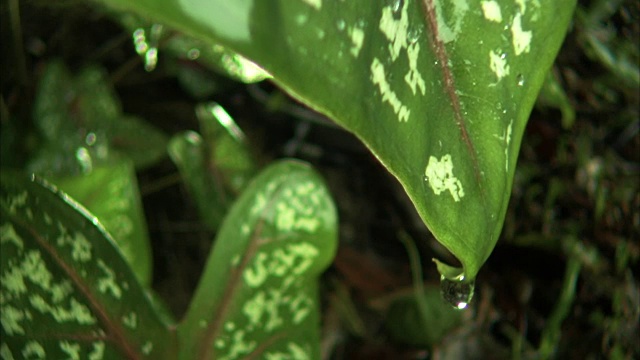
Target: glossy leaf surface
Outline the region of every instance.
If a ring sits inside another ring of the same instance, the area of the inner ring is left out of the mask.
[[[178,330],[183,352],[180,359],[213,359],[224,360],[246,358],[285,359],[319,359],[320,333],[318,287],[318,276],[332,261],[337,244],[337,228],[336,209],[320,177],[306,164],[295,161],[282,161],[273,164],[256,177],[232,207],[218,234],[193,300],[186,316]]]
[[[287,1],[144,0],[133,2],[121,0],[102,0],[118,8],[132,10],[199,38],[212,40],[238,52],[260,65],[289,93],[330,117],[358,136],[401,183],[414,203],[420,215],[437,239],[460,260],[464,268],[458,271],[468,279],[473,279],[491,252],[500,234],[506,211],[522,135],[536,97],[563,39],[576,1],[528,0],[446,1],[442,0],[338,1],[307,0]]]
[[[60,61],[52,61],[46,66],[38,87],[38,92],[34,106],[34,120],[44,140],[41,149],[28,163],[27,168],[49,179],[100,218],[104,225],[114,238],[139,279],[147,287],[151,280],[151,257],[146,224],[144,220],[140,196],[138,192],[134,166],[140,168],[152,164],[165,154],[166,136],[152,126],[135,117],[123,115],[117,98],[104,72],[96,67],[85,68],[74,77]]]
[[[132,162],[127,159],[120,159],[119,161],[101,165],[94,168],[90,173],[72,176],[50,178],[49,180],[89,210],[92,214],[98,218],[118,245],[120,250],[141,283],[148,288],[151,284],[152,272],[151,250],[149,243],[146,223],[143,212],[136,176]]]
[[[21,175],[3,172],[1,176],[0,203],[0,241],[1,253],[0,262],[1,336],[0,353],[3,359],[39,358],[56,359],[156,359],[173,358],[174,337],[158,317],[144,292],[113,241],[95,217],[63,193],[44,182]]]

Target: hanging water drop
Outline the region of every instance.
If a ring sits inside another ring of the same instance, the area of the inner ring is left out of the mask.
[[[524,84],[524,78],[522,74],[518,74],[516,78],[517,82],[518,87],[519,86],[523,86]]]
[[[504,60],[505,58],[506,60],[507,55],[506,53],[502,53],[500,56],[500,59]]]
[[[464,276],[460,276],[460,280],[450,280],[442,276],[440,286],[442,298],[455,308],[461,310],[466,308],[470,302],[473,296],[475,284],[473,280],[465,280]]]
[[[341,20],[338,20],[336,24],[338,29],[339,30],[341,31],[345,29],[346,24],[344,20],[340,19]]]

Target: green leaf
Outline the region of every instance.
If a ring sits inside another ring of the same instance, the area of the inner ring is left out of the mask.
[[[220,105],[212,102],[196,106],[196,113],[199,120],[202,135],[191,131],[184,132],[176,135],[171,139],[168,150],[171,158],[177,166],[198,207],[202,220],[212,229],[217,229],[233,201],[244,188],[257,171],[257,167],[250,153],[243,133],[230,116]]]
[[[430,286],[424,289],[423,299],[425,299],[426,304],[421,304],[417,301],[414,293],[409,294],[398,299],[392,304],[386,317],[386,325],[390,332],[391,336],[400,342],[417,346],[432,346],[436,344],[454,328],[458,326],[463,322],[462,313],[454,309],[448,304],[443,301],[440,295],[440,291],[438,287]]]
[[[3,359],[23,358],[74,359],[162,359],[175,357],[175,338],[155,313],[149,300],[111,238],[95,217],[56,188],[36,178],[4,172],[1,175],[0,204],[0,265],[1,279],[0,296],[1,338],[0,353]]]
[[[533,104],[562,41],[576,1],[530,0],[445,1],[441,0],[343,1],[271,1],[177,0],[155,1],[102,0],[118,8],[131,10],[191,35],[223,45],[254,61],[271,74],[280,86],[305,103],[329,116],[359,137],[402,184],[424,221],[436,238],[461,261],[466,278],[473,279],[493,249],[501,231],[508,203],[520,142]]]
[[[320,355],[318,277],[333,259],[337,244],[337,228],[336,209],[321,178],[306,164],[295,161],[281,161],[270,166],[254,179],[231,209],[218,234],[195,295],[183,323],[179,325],[178,331],[183,351],[181,359],[229,359],[246,358],[317,359]]]
[[[140,118],[134,116],[122,115],[114,126],[109,136],[111,148],[119,153],[124,155],[131,159],[137,169],[143,169],[152,165],[166,156],[166,147],[168,143],[168,139],[166,135],[156,128]]]
[[[142,167],[147,166],[165,156],[167,139],[165,135],[136,117],[122,115],[120,104],[103,71],[96,67],[86,67],[76,76],[71,75],[61,61],[51,61],[46,67],[40,81],[34,108],[34,120],[45,140],[27,166],[29,170],[48,178],[95,214],[114,237],[142,284],[148,286],[151,280],[151,256],[148,236],[133,166]]]
[[[576,114],[570,100],[555,75],[553,71],[550,71],[547,76],[538,98],[537,105],[544,107],[551,107],[559,109],[562,114],[561,122],[564,129],[570,129],[574,123]]]
[[[96,67],[88,67],[79,72],[77,76],[72,76],[61,61],[51,61],[46,67],[39,83],[34,108],[34,120],[45,141],[36,157],[32,159],[28,167],[33,172],[63,175],[91,171],[91,167],[107,160],[114,150],[131,158],[137,168],[143,168],[152,164],[165,156],[167,137],[154,127],[135,117],[123,115],[119,101],[114,92],[104,71]]]
[[[132,32],[135,49],[145,62],[146,71],[152,71],[157,63],[159,48],[163,51],[167,51],[178,58],[187,61],[195,61],[209,69],[240,82],[249,83],[257,82],[271,77],[265,71],[241,55],[218,44],[200,40],[177,32],[160,24],[152,24],[140,17],[127,13],[116,13],[115,16],[125,28]],[[201,84],[202,79],[193,79]]]
[[[177,34],[168,40],[166,46],[169,51],[178,54],[185,54],[189,60],[196,60],[208,68],[213,70],[230,78],[245,83],[252,83],[261,81],[271,77],[265,71],[249,60],[239,54],[228,49],[220,45],[215,45],[183,35]]]
[[[54,184],[88,209],[93,215],[97,217],[118,245],[124,257],[142,285],[148,288],[151,284],[152,264],[148,233],[133,164],[129,159],[121,159],[95,168],[90,173],[63,177],[53,177],[48,179]]]

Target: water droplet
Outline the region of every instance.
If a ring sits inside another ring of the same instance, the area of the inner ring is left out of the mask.
[[[153,24],[150,29],[147,36],[143,28],[139,28],[134,31],[132,35],[135,48],[137,53],[144,58],[145,68],[146,71],[151,71],[156,68],[158,51],[158,44],[162,35],[163,29],[163,25],[157,24]]]
[[[96,143],[97,137],[95,133],[91,132],[87,134],[85,138],[85,141],[88,146],[92,146]]]
[[[502,53],[500,56],[500,58],[504,60],[505,58],[506,60],[507,54],[506,53]]]
[[[455,308],[461,310],[467,307],[473,296],[475,284],[473,280],[465,280],[464,276],[460,276],[460,280],[450,280],[441,275],[441,281],[440,285],[442,298]]]
[[[158,53],[157,48],[153,47],[148,50],[145,55],[145,71],[150,72],[154,70],[157,64],[158,58]]]
[[[78,162],[79,163],[83,173],[88,173],[92,171],[92,159],[90,154],[88,150],[84,147],[79,147],[76,151],[76,158]]]
[[[337,21],[336,25],[338,29],[339,30],[341,31],[345,29],[346,24],[344,20],[341,19]]]
[[[434,65],[438,65],[440,63],[437,61],[438,60],[434,61]]]
[[[195,60],[199,58],[200,54],[200,50],[196,48],[191,48],[187,53],[187,55],[188,59],[193,60]]]
[[[419,39],[421,34],[421,30],[419,29],[411,29],[407,34],[407,39],[410,45],[412,45],[416,43]]]
[[[518,74],[516,78],[517,80],[517,85],[519,86],[523,86],[524,84],[524,78],[522,74]]]
[[[304,25],[307,22],[308,16],[304,14],[300,14],[296,16],[296,23],[300,26]]]
[[[141,28],[137,28],[133,33],[132,36],[136,52],[140,55],[143,55],[148,49],[148,45],[146,41],[145,30]]]

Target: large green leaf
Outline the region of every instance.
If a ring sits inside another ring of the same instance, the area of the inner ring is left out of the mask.
[[[332,261],[337,244],[337,221],[335,207],[322,180],[308,165],[294,161],[282,161],[273,164],[256,177],[234,204],[220,229],[190,308],[178,331],[182,350],[181,359],[225,359],[254,358],[277,359],[319,359],[320,332],[319,321],[318,276]]]
[[[1,253],[0,270],[1,276],[0,299],[1,337],[0,354],[3,359],[39,358],[56,359],[162,359],[175,357],[175,337],[154,311],[151,303],[113,241],[95,217],[63,193],[43,181],[16,174],[3,172],[1,176],[0,203],[0,243]]]
[[[313,0],[292,1],[158,0],[101,0],[113,6],[134,11],[194,36],[220,43],[254,61],[271,74],[276,82],[297,98],[329,116],[357,135],[401,182],[429,229],[462,263],[464,270],[458,269],[452,277],[473,279],[491,252],[500,234],[507,206],[522,135],[534,101],[564,37],[576,0],[488,0],[484,1],[452,0],[331,1]]]

